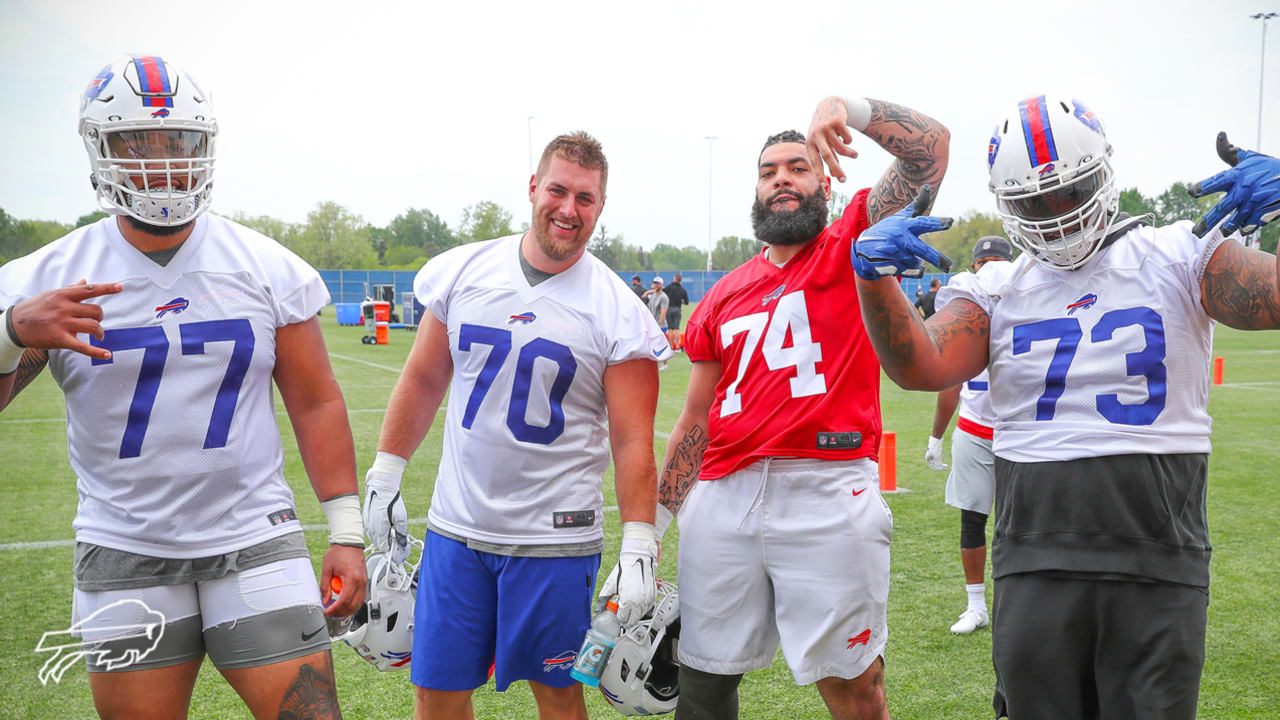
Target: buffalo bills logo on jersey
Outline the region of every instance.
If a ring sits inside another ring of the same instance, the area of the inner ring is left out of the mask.
[[[162,108],[150,114],[152,118],[162,118],[170,116],[170,111],[166,108]]]
[[[1066,307],[1068,314],[1073,314],[1077,310],[1087,309],[1097,302],[1099,296],[1091,293],[1083,296],[1079,299]]]
[[[575,651],[567,650],[555,656],[543,660],[543,672],[551,672],[555,670],[567,670],[572,666],[577,654]]]
[[[767,305],[771,302],[781,297],[785,290],[785,284],[778,287],[778,288],[763,298],[761,302],[762,307]]]
[[[1105,135],[1100,122],[1095,113],[1078,100],[1072,99],[1072,104],[1074,107],[1073,115],[1093,131],[1101,135]]]
[[[532,312],[525,312],[519,314],[511,315],[508,321],[508,325],[519,324],[527,325],[536,320],[536,315]]]
[[[189,305],[189,301],[185,298],[177,297],[167,303],[160,306],[156,307],[157,319],[161,318],[167,313],[171,312],[176,315],[187,309]]]
[[[110,64],[101,70],[93,79],[85,90],[82,97],[81,108],[82,111],[92,101],[98,98],[101,92],[114,76]]]
[[[999,125],[993,131],[992,137],[990,138],[988,150],[988,161],[989,167],[993,166],[1000,147],[1001,141],[999,131]]]
[[[871,633],[869,628],[854,636],[849,638],[848,639],[848,649],[852,650],[855,646],[860,644],[866,646],[868,645]]]

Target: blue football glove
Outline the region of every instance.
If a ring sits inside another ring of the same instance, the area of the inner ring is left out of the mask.
[[[866,280],[876,280],[888,276],[915,278],[923,276],[923,261],[927,261],[947,272],[953,267],[950,259],[920,239],[919,235],[948,229],[952,224],[952,219],[922,215],[930,205],[931,187],[925,184],[911,205],[896,213],[881,220],[861,234],[852,247],[851,262],[857,275]]]
[[[1247,235],[1280,216],[1280,160],[1257,152],[1238,149],[1229,142],[1224,132],[1217,135],[1217,151],[1219,156],[1232,167],[1189,188],[1189,195],[1198,198],[1209,194],[1226,191],[1226,195],[1194,226],[1193,233],[1201,237],[1231,213],[1231,217],[1222,225],[1222,234],[1229,234],[1238,230]]]

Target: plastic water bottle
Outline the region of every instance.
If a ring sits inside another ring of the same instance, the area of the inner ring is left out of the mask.
[[[347,633],[350,628],[352,620],[352,616],[332,616],[326,615],[325,619],[330,638],[337,638]],[[329,602],[324,604],[326,609],[338,601],[343,585],[341,578],[335,575],[331,579],[330,587],[331,595]]]
[[[571,677],[585,685],[592,687],[598,687],[609,659],[621,630],[621,624],[617,616],[618,604],[609,600],[605,610],[596,615],[585,637],[581,648],[570,671]]]

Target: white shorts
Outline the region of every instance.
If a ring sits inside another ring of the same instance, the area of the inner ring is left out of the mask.
[[[329,642],[314,571],[308,558],[288,558],[207,581],[98,592],[73,591],[72,624],[87,647],[95,643],[103,646],[86,656],[91,670],[139,670],[178,664],[209,655],[219,670],[263,665],[328,649]],[[163,632],[146,631],[145,626],[160,623]]]
[[[766,458],[723,478],[695,484],[678,516],[680,534],[678,570],[682,623],[679,653],[681,664],[714,674],[737,674],[770,666],[780,644],[797,683],[804,686],[826,677],[850,679],[860,676],[883,651],[886,644],[892,514],[879,492],[877,464],[867,458],[851,461]]]
[[[992,439],[984,439],[962,430],[957,430],[952,434],[951,467],[945,490],[945,503],[961,509],[989,515],[993,507],[995,485],[993,443]]]

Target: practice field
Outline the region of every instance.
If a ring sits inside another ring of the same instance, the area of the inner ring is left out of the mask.
[[[1200,718],[1273,718],[1280,701],[1280,528],[1280,445],[1275,434],[1280,408],[1280,333],[1245,333],[1219,327],[1214,354],[1225,357],[1226,384],[1211,391],[1215,449],[1210,464],[1209,508],[1214,548],[1207,659],[1201,691]],[[96,717],[83,665],[71,668],[59,684],[40,685],[36,675],[47,655],[33,652],[43,633],[68,627],[71,603],[72,521],[76,505],[75,479],[68,466],[62,396],[46,372],[0,416],[3,458],[0,473],[0,568],[0,718],[66,720]],[[959,515],[943,503],[944,473],[929,471],[922,460],[934,405],[934,394],[903,392],[886,379],[882,381],[885,428],[898,433],[898,483],[911,491],[886,497],[895,517],[889,644],[886,654],[889,706],[895,719],[990,718],[993,670],[989,628],[961,638],[947,632],[965,603],[958,549]],[[337,327],[331,307],[322,318],[332,363],[349,407],[361,476],[372,460],[386,402],[412,341],[412,333],[394,330],[389,347],[361,345],[362,329]],[[333,646],[340,701],[347,719],[410,718],[413,695],[407,673],[381,674],[344,645]],[[814,688],[796,688],[780,655],[769,669],[749,675],[741,689],[742,718],[827,718],[825,709]],[[407,471],[405,488],[413,533],[421,535],[440,450],[442,412]],[[321,510],[305,478],[289,424],[281,413],[288,477],[296,496],[317,570],[326,539]],[[191,718],[248,718],[247,710],[207,662],[194,692]],[[682,404],[690,363],[679,355],[663,375],[655,444],[659,459]],[[500,694],[483,687],[475,696],[477,718],[536,718],[526,683]],[[607,546],[601,575],[611,567],[620,541],[620,523],[616,511],[606,513]],[[677,537],[674,524],[665,542],[659,575],[674,579]],[[596,691],[587,690],[591,718],[618,717]],[[611,470],[605,485],[605,505],[614,505]]]

